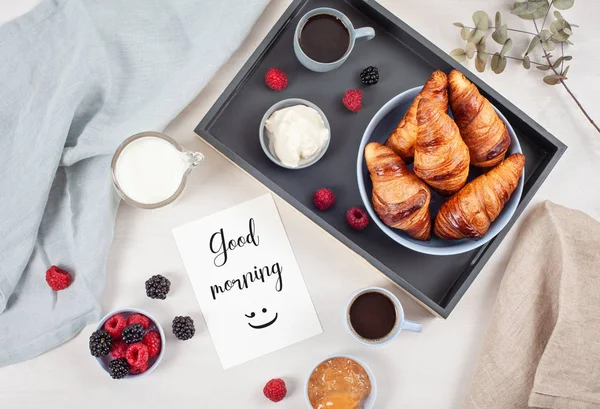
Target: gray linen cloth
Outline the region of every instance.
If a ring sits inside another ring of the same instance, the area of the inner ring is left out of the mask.
[[[160,130],[185,107],[238,47],[267,4],[269,0],[45,0],[29,13],[0,27],[0,366],[28,359],[69,340],[88,324],[100,319],[99,298],[104,286],[107,255],[111,241],[118,199],[111,186],[110,169],[111,156],[118,144],[132,134],[146,130]],[[53,264],[71,271],[75,280],[66,290],[55,293],[45,283],[45,272]]]

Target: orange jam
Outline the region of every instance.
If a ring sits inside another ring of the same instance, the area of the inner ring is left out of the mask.
[[[309,380],[308,387],[308,392],[310,403],[314,409],[359,409],[362,401],[367,398],[371,391],[371,383],[368,375],[363,367],[352,359],[341,357],[329,359],[323,362],[313,371]]]

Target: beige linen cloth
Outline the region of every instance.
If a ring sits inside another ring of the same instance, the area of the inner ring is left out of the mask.
[[[470,389],[463,409],[518,409],[527,408],[576,409],[600,408],[600,223],[582,212],[566,208],[546,201],[535,209],[524,225],[501,285],[488,332]]]

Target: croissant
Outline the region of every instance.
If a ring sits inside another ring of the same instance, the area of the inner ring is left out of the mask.
[[[466,237],[472,239],[478,239],[483,237],[489,228],[491,223],[496,219],[517,186],[525,163],[525,157],[518,153],[510,156],[495,168],[473,180],[457,193],[443,203],[435,220],[434,233],[442,239],[461,239]]]
[[[436,70],[425,83],[423,88],[415,98],[405,115],[394,131],[389,137],[385,145],[390,147],[397,154],[407,163],[411,163],[414,155],[414,147],[417,135],[417,122],[416,117],[418,104],[422,97],[428,98],[438,106],[441,110],[448,111],[448,95],[447,90],[448,80],[446,74],[441,71]]]
[[[479,93],[477,87],[468,80],[463,74],[456,70],[452,70],[449,75],[449,96],[451,109],[462,138],[469,148],[471,164],[478,167],[493,167],[503,160],[511,142],[506,125],[498,116],[489,101]]]
[[[443,195],[452,195],[463,187],[466,182],[469,171],[469,151],[462,139],[457,126],[451,118],[435,104],[426,98],[422,98],[419,103],[417,112],[418,134],[415,146],[414,159],[414,172],[420,178]]]
[[[431,235],[431,220],[429,210],[431,195],[428,186],[415,175],[405,164],[399,156],[394,153],[392,149],[379,143],[371,142],[365,148],[365,158],[373,185],[372,200],[375,211],[386,225],[403,230],[415,239],[428,240]]]

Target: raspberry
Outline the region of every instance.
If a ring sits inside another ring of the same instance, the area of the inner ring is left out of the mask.
[[[276,91],[280,91],[287,87],[288,81],[286,74],[278,68],[270,68],[265,75],[265,82],[268,87]]]
[[[357,230],[362,230],[368,226],[369,220],[367,213],[362,209],[357,207],[353,207],[347,211],[346,216],[346,220],[348,224],[352,229]]]
[[[351,111],[355,112],[359,111],[362,107],[362,92],[359,90],[348,90],[344,95],[342,100],[345,107]]]
[[[136,343],[128,346],[125,357],[130,366],[137,367],[141,367],[148,362],[149,357],[148,348],[144,344],[140,343]]]
[[[119,314],[115,314],[106,321],[104,325],[104,330],[111,335],[115,339],[120,337],[123,330],[127,324],[125,318]]]
[[[146,371],[147,371],[149,366],[147,362],[143,364],[139,367],[130,367],[130,374],[135,375],[140,374]]]
[[[71,275],[67,271],[63,270],[56,266],[51,266],[46,273],[46,281],[52,290],[57,291],[63,290],[69,286],[72,280]]]
[[[143,329],[148,329],[150,325],[150,319],[147,317],[141,314],[132,314],[127,320],[127,325],[138,324],[142,325]]]
[[[335,196],[331,190],[326,188],[321,188],[315,192],[313,199],[314,204],[319,210],[324,211],[329,209],[335,204],[336,200]]]
[[[275,378],[268,381],[263,390],[264,395],[270,400],[274,402],[278,402],[282,400],[286,396],[287,392],[286,386],[284,381],[279,378]]]
[[[128,345],[123,342],[123,341],[119,339],[114,341],[113,340],[112,346],[110,350],[110,355],[115,359],[125,358],[127,349],[128,349]]]
[[[151,331],[144,335],[142,343],[148,348],[149,358],[153,358],[159,354],[161,349],[161,339],[159,333],[156,331]]]

